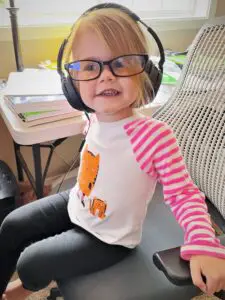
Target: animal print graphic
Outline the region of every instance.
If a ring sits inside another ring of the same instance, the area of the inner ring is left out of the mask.
[[[90,202],[90,212],[94,215],[96,215],[97,214],[99,218],[103,219],[105,218],[105,214],[107,206],[107,204],[103,201],[101,199],[95,198],[91,201]]]
[[[80,191],[78,194],[78,196],[81,200],[82,205],[85,207],[85,200],[83,200],[88,198],[89,204],[89,209],[91,214],[100,218],[103,219],[107,216],[105,214],[107,206],[107,205],[104,201],[100,199],[95,197],[94,199],[89,198],[90,195],[94,187],[98,174],[99,168],[100,158],[99,154],[95,155],[90,151],[88,150],[88,146],[85,147],[85,148],[82,156],[80,170],[78,180]]]

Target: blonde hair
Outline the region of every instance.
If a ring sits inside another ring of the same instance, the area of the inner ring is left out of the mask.
[[[86,30],[94,30],[95,32],[111,51],[113,55],[117,56],[125,54],[149,54],[149,45],[144,33],[139,25],[126,13],[118,9],[112,8],[103,8],[101,9],[95,10],[81,16],[74,25],[73,29],[65,50],[65,62],[69,62],[72,58],[76,60],[76,48],[75,44],[79,44],[79,35],[83,33]],[[141,73],[141,74],[131,77],[136,85],[138,90],[138,96],[132,106],[136,108],[144,105],[151,100],[153,92],[152,84],[146,72]]]

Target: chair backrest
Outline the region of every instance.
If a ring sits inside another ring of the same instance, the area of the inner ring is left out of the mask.
[[[168,102],[153,114],[154,118],[164,121],[171,125],[177,138],[188,169],[192,178],[199,188],[204,192],[211,202],[215,205],[225,219],[225,19],[224,17],[203,26],[198,33],[193,42],[190,48],[185,66],[183,68],[179,82]]]

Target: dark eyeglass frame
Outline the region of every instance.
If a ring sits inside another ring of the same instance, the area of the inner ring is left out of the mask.
[[[89,59],[78,60],[68,63],[64,64],[64,67],[70,77],[73,81],[89,81],[97,79],[101,74],[103,70],[105,65],[108,65],[110,70],[114,76],[119,77],[129,77],[134,76],[140,74],[145,71],[146,66],[149,59],[149,55],[147,54],[129,54],[125,55],[122,55],[114,58],[110,60],[105,61],[101,61]],[[140,72],[130,75],[118,75],[114,72],[111,63],[112,65],[112,62],[120,58],[124,57],[128,57],[129,56],[136,56],[143,57],[144,59],[144,63],[143,70],[140,71]],[[89,79],[81,79],[83,80],[73,78],[70,74],[69,69],[69,67],[70,65],[75,63],[76,62],[83,62],[81,61],[86,61],[95,62],[99,64],[99,73],[96,77]]]

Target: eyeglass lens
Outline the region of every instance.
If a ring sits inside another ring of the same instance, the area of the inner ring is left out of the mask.
[[[124,77],[130,76],[141,73],[145,67],[145,60],[144,56],[138,55],[129,55],[125,56],[121,56],[112,60],[113,61],[109,62],[110,65],[115,76]],[[75,80],[90,80],[99,77],[101,70],[101,62],[94,61],[90,60],[79,60],[81,61],[76,61],[68,64],[68,71],[71,77]]]

